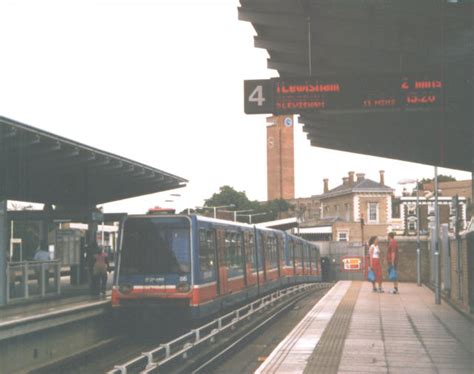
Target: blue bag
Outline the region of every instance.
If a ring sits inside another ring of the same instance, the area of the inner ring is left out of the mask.
[[[388,278],[390,281],[394,281],[398,279],[398,275],[396,270],[394,266],[390,266],[388,270]]]
[[[373,270],[371,269],[370,269],[367,276],[368,281],[373,282],[375,281],[375,274]]]

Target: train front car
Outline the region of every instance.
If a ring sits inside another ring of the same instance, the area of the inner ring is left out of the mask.
[[[112,307],[119,307],[169,307],[187,307],[191,298],[192,284],[191,229],[191,221],[189,217],[183,216],[129,216],[123,226],[123,235],[112,295]]]

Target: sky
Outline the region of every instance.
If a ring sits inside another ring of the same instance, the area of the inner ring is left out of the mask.
[[[238,20],[238,0],[10,0],[0,0],[0,115],[145,164],[190,180],[186,188],[111,203],[104,206],[106,212],[144,213],[151,206],[173,207],[180,210],[201,205],[224,185],[229,185],[240,191],[245,191],[250,200],[266,200],[266,115],[245,115],[243,109],[243,81],[247,79],[263,79],[278,76],[276,71],[267,69],[267,51],[253,47],[254,30],[250,23]],[[324,178],[329,178],[330,189],[340,184],[349,171],[365,173],[367,178],[378,180],[380,170],[385,170],[385,183],[401,192],[400,180],[433,177],[433,167],[423,165],[312,147],[296,119],[295,124],[295,197],[306,197],[322,193]],[[471,179],[469,173],[439,168],[439,174],[448,174],[460,179]]]

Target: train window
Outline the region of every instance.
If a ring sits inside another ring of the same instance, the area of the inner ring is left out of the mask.
[[[264,263],[265,259],[264,246],[264,241],[263,234],[260,232],[257,237],[257,259],[258,269],[259,271],[263,269],[264,269],[265,264]],[[265,277],[265,272],[264,275]]]
[[[255,263],[254,244],[254,237],[253,233],[250,233],[249,235],[248,242],[245,242],[248,244],[246,248],[246,255],[247,261],[251,266],[252,271],[255,271]]]
[[[234,232],[226,232],[225,237],[225,252],[224,259],[225,257],[225,262],[229,270],[229,276],[234,276],[239,274],[243,274],[243,262],[242,249],[241,234]]]
[[[216,246],[215,239],[215,235],[213,231],[209,230],[201,229],[199,232],[199,239],[200,243],[199,250],[199,258],[201,277],[204,279],[211,278],[213,274],[213,270],[215,269],[215,250]]]
[[[301,269],[303,266],[303,246],[301,242],[297,242],[295,246],[295,257],[296,267]]]
[[[271,236],[270,235],[267,239],[266,245],[267,249],[267,261],[271,269],[272,268],[276,268],[277,266],[277,241],[275,237]]]
[[[295,244],[293,240],[294,239],[289,239],[288,244],[287,262],[288,266],[289,266],[293,267],[294,263],[295,249]]]
[[[139,218],[129,219],[125,222],[120,267],[120,275],[146,274],[185,273],[190,272],[190,226],[188,220],[176,217],[170,218],[159,217]]]

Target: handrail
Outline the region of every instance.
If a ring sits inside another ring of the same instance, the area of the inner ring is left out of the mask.
[[[61,264],[59,260],[47,260],[43,261],[29,261],[7,262],[6,271],[6,278],[8,283],[7,288],[7,303],[13,300],[20,300],[29,299],[33,297],[43,297],[54,294],[60,294],[60,272]]]

